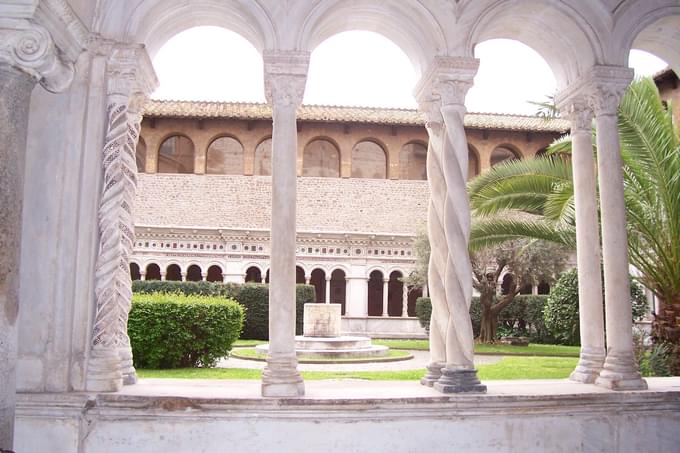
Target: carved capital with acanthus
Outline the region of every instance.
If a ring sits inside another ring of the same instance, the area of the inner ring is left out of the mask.
[[[268,103],[275,107],[291,107],[296,108],[302,103],[306,82],[309,64],[309,52],[289,51],[265,51],[263,56],[264,62],[264,71],[265,93]]]
[[[580,132],[590,133],[592,128],[592,123],[593,113],[587,97],[583,95],[577,95],[567,99],[561,99],[558,108],[561,116],[569,120],[572,134]]]
[[[440,99],[441,107],[455,106],[464,112],[465,98],[466,94],[473,84],[473,80],[479,66],[479,60],[473,58],[461,57],[445,57],[441,56],[435,58],[426,73],[423,75],[414,92],[416,98],[420,100],[430,97],[436,97]]]
[[[572,83],[558,94],[557,99],[558,106],[567,105],[572,99],[581,98],[585,100],[596,116],[607,115],[612,116],[616,115],[620,101],[633,77],[633,69],[617,66],[605,66],[599,65],[593,67],[581,77]]]
[[[107,68],[107,94],[111,97],[120,97],[122,103],[131,104],[134,99],[143,100],[158,86],[158,80],[147,52],[143,45],[120,45],[112,46]],[[137,111],[140,112],[143,105],[137,102]]]

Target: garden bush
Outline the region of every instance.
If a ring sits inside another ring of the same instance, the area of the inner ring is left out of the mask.
[[[244,328],[241,338],[248,339],[268,340],[269,328],[269,285],[252,283],[248,283],[241,286],[237,301],[243,305],[246,311],[246,316]],[[296,285],[296,335],[301,335],[303,330],[303,325],[304,303],[314,303],[316,296],[314,287],[309,285]]]
[[[134,280],[132,284],[133,293],[145,294],[160,293],[180,293],[186,295],[199,295],[216,297],[220,296],[237,300],[241,285],[232,283],[224,283],[200,281],[201,282],[183,281]]]
[[[418,297],[416,301],[415,311],[421,327],[422,327],[428,332],[429,332],[431,313],[432,308],[431,305],[431,301],[429,297]]]
[[[544,320],[546,328],[558,343],[568,345],[580,345],[578,294],[578,277],[576,268],[563,274],[553,287],[546,304],[544,311]],[[639,284],[630,279],[630,291],[633,310],[633,320],[641,319],[647,311],[648,303]]]
[[[128,331],[132,348],[135,367],[152,368],[212,367],[218,359],[227,355],[234,341],[238,339],[243,325],[244,314],[243,309],[238,303],[230,299],[174,293],[156,293],[152,294],[134,294],[128,324]]]

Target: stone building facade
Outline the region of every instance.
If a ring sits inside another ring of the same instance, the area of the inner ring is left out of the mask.
[[[416,234],[425,229],[429,191],[425,169],[428,139],[422,115],[414,110],[316,106],[302,106],[298,113],[296,282],[315,285],[318,301],[342,304],[343,331],[381,336],[417,336],[426,334],[415,317],[415,299],[424,293],[422,288],[405,288],[400,279],[412,272],[415,258],[411,245]],[[136,207],[136,242],[130,265],[133,279],[203,280],[242,283],[248,281],[268,281],[270,253],[271,203],[271,110],[264,104],[152,101],[146,107],[137,154],[139,174]],[[466,117],[466,132],[469,148],[468,178],[506,159],[532,158],[568,129],[567,121],[524,116],[470,113]]]

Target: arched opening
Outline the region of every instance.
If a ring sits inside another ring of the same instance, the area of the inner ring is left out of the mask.
[[[503,277],[501,281],[501,295],[505,295],[509,294],[510,288],[513,278],[513,277],[510,273],[506,273]]]
[[[299,266],[296,266],[296,284],[304,284],[306,283],[305,272],[303,268]]]
[[[340,269],[336,269],[331,273],[330,288],[330,302],[332,303],[341,304],[341,314],[344,315],[346,308],[346,287],[345,272]]]
[[[325,289],[326,283],[324,270],[316,268],[312,271],[310,280],[310,284],[314,286],[316,294],[316,303],[325,303]]]
[[[375,269],[370,275],[368,283],[368,316],[381,316],[383,309],[383,273]]]
[[[519,160],[521,157],[517,151],[506,145],[502,145],[497,147],[492,151],[490,159],[490,165],[494,166],[506,161],[515,160]]]
[[[469,180],[479,175],[480,171],[480,161],[478,152],[470,144],[468,147],[468,180]]]
[[[146,144],[142,137],[140,137],[136,148],[136,154],[135,154],[137,169],[138,173],[145,173],[146,171],[147,149]]]
[[[405,180],[427,180],[427,175],[426,163],[427,155],[427,148],[424,144],[416,142],[412,142],[403,146],[400,151],[399,157],[400,175],[400,179]]]
[[[385,151],[380,145],[372,141],[365,140],[356,144],[352,150],[352,178],[386,179],[387,175],[387,159]]]
[[[141,280],[141,276],[139,264],[132,262],[129,265],[131,280],[133,281],[137,280]]]
[[[303,166],[302,175],[314,177],[340,177],[340,153],[336,146],[328,140],[322,139],[316,139],[307,144],[304,149],[303,156]]]
[[[537,294],[542,295],[549,295],[550,293],[550,286],[547,282],[543,281],[541,281],[538,286],[537,289]]]
[[[403,292],[405,289],[402,281],[399,280],[402,278],[402,273],[398,271],[394,271],[390,273],[388,288],[388,316],[402,316],[403,300]]]
[[[182,279],[181,270],[179,265],[175,264],[171,264],[167,267],[166,272],[166,277],[165,277],[167,281],[181,281]]]
[[[246,271],[245,278],[245,282],[248,283],[262,283],[262,278],[261,271],[258,267],[254,266],[250,266]]]
[[[193,264],[195,265],[190,265],[187,270],[186,279],[187,281],[191,281],[195,282],[202,281],[202,272],[201,268],[197,265]]]
[[[244,171],[243,146],[239,141],[232,137],[227,136],[223,136],[212,141],[207,150],[206,167],[206,174],[213,174],[238,175],[243,175]]]
[[[258,144],[255,150],[254,159],[254,175],[265,176],[271,176],[271,162],[272,142],[272,138],[267,138]]]
[[[416,303],[417,299],[423,296],[423,291],[422,287],[418,287],[414,288],[408,288],[408,306],[407,315],[410,317],[416,317]]]
[[[159,149],[158,156],[158,173],[171,173],[190,174],[194,172],[194,157],[195,151],[193,142],[187,137],[180,135],[173,135],[164,140]]]
[[[220,266],[214,265],[213,265],[208,268],[206,279],[209,282],[223,282],[223,272]]]
[[[264,283],[269,284],[270,280],[270,269],[267,269],[265,276],[265,278]]]
[[[145,279],[148,280],[161,280],[161,277],[160,268],[157,264],[153,263],[152,263],[148,265],[147,264]]]
[[[520,289],[520,294],[523,295],[528,295],[532,294],[533,290],[533,285],[530,283],[523,285]]]

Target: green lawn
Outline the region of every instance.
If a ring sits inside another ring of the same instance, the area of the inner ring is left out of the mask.
[[[554,379],[567,378],[576,365],[578,359],[563,357],[505,357],[499,363],[478,366],[479,378],[483,380],[543,379]],[[137,370],[140,378],[171,378],[194,379],[261,379],[261,370],[234,368],[236,369],[210,368],[190,368],[188,369],[162,370]],[[387,371],[326,372],[322,371],[301,372],[303,378],[308,380],[339,379],[394,380],[419,380],[426,370]]]
[[[475,353],[482,354],[520,355],[535,356],[578,357],[580,349],[578,346],[548,345],[550,344],[531,344],[525,347],[499,344],[487,344],[475,343]],[[398,340],[376,339],[372,341],[375,344],[388,346],[393,349],[422,350],[429,350],[429,344],[428,340]]]

